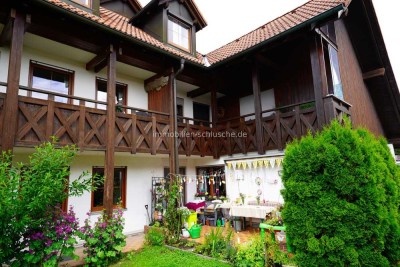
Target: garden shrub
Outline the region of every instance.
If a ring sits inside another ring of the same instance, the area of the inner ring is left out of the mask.
[[[396,265],[400,258],[399,195],[400,180],[399,171],[385,141],[381,139],[377,140],[371,133],[363,129],[352,130],[350,123],[346,120],[343,127],[336,121],[314,137],[310,134],[298,141],[296,140],[287,146],[283,166],[283,174],[282,178],[285,188],[282,192],[286,204],[282,214],[295,254],[295,260],[299,266],[385,266]]]
[[[265,243],[261,237],[256,237],[251,240],[247,243],[238,245],[238,249],[234,262],[236,267],[265,267]]]
[[[56,149],[54,142],[47,142],[35,148],[35,152],[30,156],[28,163],[12,164],[12,155],[4,152],[0,157],[0,263],[11,264],[15,266],[31,264],[39,265],[44,264],[51,265],[55,257],[48,257],[48,252],[43,252],[38,242],[31,243],[34,233],[39,237],[49,237],[51,231],[55,231],[57,226],[49,224],[57,215],[61,218],[70,218],[65,214],[58,214],[56,207],[65,200],[67,196],[79,196],[85,191],[90,191],[101,183],[95,178],[92,185],[92,178],[85,173],[68,185],[69,168],[77,152],[75,146],[66,146]],[[51,237],[53,244],[47,248],[54,256],[56,243]],[[60,244],[56,259],[61,260],[60,254],[65,246]],[[68,232],[68,237],[64,236],[70,243],[75,242],[69,239],[72,235]]]
[[[230,229],[219,227],[211,230],[211,232],[205,236],[204,243],[196,247],[195,251],[202,254],[220,259],[232,260],[235,256],[236,252],[236,248],[234,247],[232,238],[233,236],[233,230],[229,228]],[[226,233],[224,233],[224,229],[228,229]]]
[[[121,209],[114,210],[114,212],[110,219],[104,212],[92,228],[90,218],[85,219],[85,224],[81,229],[79,237],[85,241],[84,246],[84,253],[86,254],[85,261],[89,266],[106,266],[118,260],[122,257],[122,250],[126,244],[125,240],[126,238],[123,233],[124,223],[123,213]]]
[[[165,229],[160,227],[159,228],[160,224],[159,222],[156,222],[148,231],[145,235],[145,240],[147,245],[154,246],[160,246],[164,245],[165,239],[165,235],[164,233]]]
[[[293,260],[289,258],[288,254],[280,249],[277,242],[271,238],[271,235],[267,234],[263,240],[261,236],[257,236],[253,238],[248,242],[237,246],[237,253],[234,259],[234,267],[254,267],[260,266],[273,267],[278,265],[283,264],[293,265]]]

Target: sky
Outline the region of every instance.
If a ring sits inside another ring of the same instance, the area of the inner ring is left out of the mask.
[[[209,25],[197,33],[196,41],[197,51],[205,54],[228,43],[283,14],[307,2],[307,0],[240,0],[194,0]],[[397,81],[400,81],[400,36],[398,28],[400,25],[400,17],[397,11],[398,1],[388,0],[373,0],[376,11],[395,76]],[[144,6],[151,0],[138,0]]]

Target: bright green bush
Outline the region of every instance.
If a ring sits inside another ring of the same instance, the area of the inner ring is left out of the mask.
[[[105,212],[100,216],[94,226],[95,227],[91,227],[92,224],[89,217],[86,219],[84,225],[81,229],[80,238],[85,241],[84,246],[84,253],[86,254],[85,263],[89,266],[107,266],[119,260],[122,256],[122,251],[126,243],[126,237],[123,233],[124,224],[123,211],[119,208],[115,210],[110,218]]]
[[[57,207],[68,195],[79,196],[85,191],[89,191],[100,184],[96,178],[92,185],[92,178],[85,173],[69,185],[68,192],[65,188],[68,184],[69,168],[77,152],[76,148],[72,146],[67,146],[56,149],[55,143],[47,142],[35,148],[35,152],[30,156],[28,163],[13,164],[12,155],[3,152],[0,156],[0,265],[4,263],[16,266],[26,266],[30,264],[37,266],[44,265],[56,265],[61,258],[60,253],[71,255],[73,251],[74,238],[72,233],[75,228],[75,214],[57,214]],[[60,220],[68,220],[67,224],[59,225]]]
[[[295,250],[295,260],[299,266],[386,266],[395,265],[400,258],[399,195],[400,180],[399,171],[390,153],[386,142],[382,139],[378,140],[366,130],[362,129],[352,130],[349,121],[343,127],[337,122],[333,122],[331,126],[325,129],[314,137],[309,135],[287,146],[283,166],[283,175],[285,208],[282,215],[287,228],[287,233]]]
[[[165,229],[160,227],[160,226],[159,222],[156,222],[155,225],[152,226],[145,235],[145,240],[147,245],[154,246],[160,246],[164,245],[166,237],[165,236]]]

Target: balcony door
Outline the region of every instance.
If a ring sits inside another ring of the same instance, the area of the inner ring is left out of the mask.
[[[96,96],[96,100],[98,101],[107,102],[107,80],[101,78],[97,78],[96,81],[97,90]],[[116,85],[116,94],[115,98],[116,104],[125,105],[126,107],[127,103],[127,85],[122,83],[117,82]],[[97,104],[97,108],[102,109],[106,109],[106,105],[101,104]],[[117,111],[123,111],[122,109],[118,110],[117,108]]]

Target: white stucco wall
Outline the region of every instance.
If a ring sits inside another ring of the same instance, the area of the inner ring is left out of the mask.
[[[254,95],[250,95],[245,97],[240,98],[240,114],[241,116],[253,113],[255,112],[254,101]],[[262,110],[266,110],[275,108],[275,104],[274,89],[268,89],[270,90],[262,91],[261,94],[261,102]],[[253,119],[254,119],[254,115],[246,118],[246,120]]]

